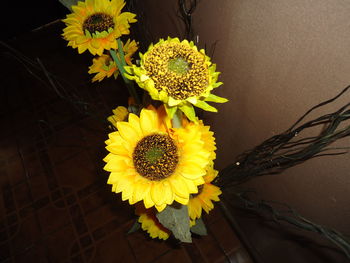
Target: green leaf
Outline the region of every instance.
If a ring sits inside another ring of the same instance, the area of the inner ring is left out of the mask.
[[[207,230],[205,225],[202,219],[203,218],[199,218],[198,220],[197,218],[195,225],[191,227],[190,231],[195,234],[202,236],[208,235],[207,234]]]
[[[181,241],[181,242],[192,243],[189,219],[188,210],[187,206],[181,205],[176,207],[174,206],[168,206],[161,212],[156,214],[156,216],[162,225],[170,230],[177,239]]]
[[[59,2],[71,11],[72,11],[72,8],[70,8],[74,5],[77,5],[78,1],[79,0],[59,0]]]
[[[141,224],[137,221],[139,220],[135,220],[135,222],[132,227],[131,227],[127,233],[128,234],[129,234],[133,233],[137,231],[141,228]]]

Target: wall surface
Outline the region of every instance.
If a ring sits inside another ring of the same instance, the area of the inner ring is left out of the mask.
[[[219,114],[208,113],[204,117],[216,133],[218,151],[217,168],[221,169],[230,163],[236,155],[259,144],[264,140],[287,129],[305,112],[313,106],[334,96],[350,83],[350,22],[349,18],[350,2],[339,0],[294,0],[219,0],[215,1],[201,0],[195,12],[193,20],[194,29],[199,37],[199,46],[205,47],[222,73],[220,78],[225,84],[214,92],[231,100],[227,103],[219,106]],[[337,229],[350,235],[350,200],[349,196],[350,182],[350,153],[342,156],[313,159],[290,169],[279,175],[263,177],[251,181],[244,186],[254,188],[263,198],[288,203],[306,217],[314,221]],[[184,27],[177,15],[177,1],[161,1],[149,0],[144,2],[147,7],[144,14],[153,37],[182,36]],[[249,220],[238,220],[260,251],[269,251],[267,243],[256,241],[261,233],[247,225]],[[336,109],[350,100],[350,96],[348,92],[341,100],[317,114],[324,114]],[[350,138],[340,141],[339,146],[350,145]],[[325,262],[309,260],[305,262]],[[293,262],[304,262],[302,259]]]

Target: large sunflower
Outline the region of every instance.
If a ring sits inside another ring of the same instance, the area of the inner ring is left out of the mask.
[[[117,49],[117,43],[116,39],[122,35],[129,34],[129,23],[136,23],[135,14],[128,12],[120,12],[126,3],[122,0],[87,0],[84,2],[79,1],[76,6],[72,6],[73,13],[67,15],[67,16],[63,21],[66,25],[63,31],[63,36],[68,42],[68,46],[72,46],[74,48],[78,48],[78,52],[82,53],[88,49],[93,55],[102,55],[104,50]]]
[[[211,91],[223,83],[217,81],[219,72],[216,72],[216,65],[211,63],[210,58],[206,56],[204,50],[198,50],[194,44],[185,40],[181,41],[177,38],[168,38],[167,40],[161,39],[156,45],[151,45],[145,54],[140,54],[141,60],[139,68],[135,65],[130,67],[126,67],[130,79],[135,80],[140,87],[148,91],[152,99],[163,101],[166,106],[166,110],[171,118],[178,108],[192,121],[196,121],[195,112],[192,105],[208,111],[216,112],[217,110],[205,102],[217,102],[222,103],[227,101],[227,99],[213,95]]]
[[[219,195],[223,192],[221,192],[220,188],[212,184],[211,183],[216,176],[218,175],[218,171],[215,170],[212,165],[209,165],[207,169],[207,173],[204,177],[205,182],[203,185],[199,186],[199,190],[197,194],[192,195],[189,201],[188,206],[188,210],[190,218],[192,222],[201,217],[202,209],[207,213],[214,208],[213,201],[219,201]]]
[[[206,173],[206,168],[212,155],[207,149],[202,134],[202,126],[195,124],[181,128],[172,128],[169,121],[165,121],[167,117],[163,107],[157,110],[152,107],[148,109],[142,109],[139,117],[134,114],[130,113],[128,117],[128,122],[117,122],[118,131],[110,133],[106,148],[110,153],[103,159],[107,163],[103,169],[110,172],[108,183],[112,185],[112,191],[117,193],[122,192],[122,200],[128,200],[131,205],[139,201],[143,201],[146,208],[155,206],[159,212],[175,201],[187,205],[190,195],[198,192],[197,186],[204,183],[203,177]]]
[[[152,209],[146,209],[142,204],[138,204],[137,206],[136,204],[136,209],[135,213],[139,216],[138,222],[141,224],[141,228],[146,231],[153,238],[157,238],[165,240],[168,239],[169,235],[170,235],[171,231],[164,227],[159,221],[156,216],[156,210],[151,208]]]
[[[98,57],[93,59],[93,63],[89,68],[88,74],[89,73],[91,74],[98,73],[93,77],[92,82],[98,81],[102,81],[105,77],[110,77],[113,75],[115,79],[116,79],[119,73],[119,70],[115,62],[109,54],[102,54],[102,55]],[[123,46],[123,50],[125,54],[125,60],[128,65],[132,65],[132,59],[131,57],[136,51],[138,49],[137,44],[134,40],[132,41],[131,42],[129,38],[128,41]]]

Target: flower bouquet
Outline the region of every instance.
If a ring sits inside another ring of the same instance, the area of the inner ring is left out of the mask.
[[[341,125],[350,119],[348,103],[335,112],[321,116],[310,121],[304,121],[305,116],[316,109],[333,102],[350,89],[348,86],[338,95],[311,108],[288,129],[280,134],[273,136],[251,150],[245,152],[219,173],[215,168],[216,148],[214,133],[210,129],[198,116],[198,110],[213,112],[217,112],[216,108],[208,103],[226,103],[227,99],[214,95],[213,90],[223,84],[218,80],[219,74],[215,65],[205,51],[194,44],[191,23],[191,15],[195,9],[195,4],[187,10],[184,1],[179,1],[187,32],[187,39],[182,39],[169,37],[149,45],[146,51],[136,55],[140,42],[126,38],[130,33],[132,24],[137,22],[136,14],[125,10],[125,0],[90,0],[74,2],[59,0],[72,10],[63,21],[66,26],[63,31],[63,38],[68,41],[68,46],[77,49],[79,53],[90,52],[94,57],[88,73],[93,74],[92,81],[101,81],[106,78],[120,76],[129,92],[128,107],[116,105],[108,119],[111,131],[106,142],[108,153],[104,159],[107,164],[103,167],[109,174],[108,182],[112,191],[121,194],[121,198],[135,208],[135,213],[138,217],[131,231],[141,228],[153,238],[166,239],[171,235],[182,242],[191,242],[192,233],[205,236],[206,228],[202,219],[203,211],[209,213],[221,196],[236,197],[246,209],[267,213],[277,222],[284,222],[304,230],[318,233],[342,249],[346,256],[350,258],[350,244],[346,237],[340,233],[305,219],[292,209],[278,210],[272,203],[255,201],[248,196],[246,191],[238,191],[235,186],[259,176],[279,173],[288,168],[320,155],[335,141],[350,135],[350,125]],[[304,131],[323,125],[323,130],[319,135],[302,138],[300,134]],[[221,206],[231,222],[233,217],[221,200]]]
[[[191,232],[204,235],[207,231],[201,218],[203,210],[207,213],[214,208],[214,201],[219,201],[220,188],[212,183],[219,173],[214,169],[215,152],[216,148],[214,134],[198,117],[194,107],[213,112],[218,111],[207,102],[225,103],[227,99],[215,95],[211,92],[222,84],[218,79],[219,73],[203,49],[198,49],[192,41],[175,38],[160,39],[158,43],[150,45],[147,51],[136,59],[132,57],[138,48],[136,40],[123,41],[122,37],[129,34],[130,25],[136,22],[135,14],[122,11],[125,4],[124,0],[88,0],[72,6],[72,12],[63,21],[66,25],[63,36],[71,47],[77,49],[79,53],[88,52],[96,56],[88,72],[95,75],[91,81],[102,81],[104,78],[121,75],[129,92],[130,98],[128,103],[129,107],[118,106],[108,118],[112,130],[106,141],[108,155],[103,159],[106,163],[104,169],[110,173],[107,183],[111,185],[112,191],[121,194],[121,199],[135,206],[135,213],[139,216],[137,223],[154,238],[166,239],[172,234],[182,242],[191,242]],[[141,97],[140,90],[145,91]]]

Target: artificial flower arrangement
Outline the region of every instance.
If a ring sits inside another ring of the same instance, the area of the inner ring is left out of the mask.
[[[94,75],[92,81],[101,81],[106,78],[121,76],[129,93],[128,107],[118,106],[112,110],[113,114],[106,119],[110,122],[111,131],[106,142],[108,154],[104,159],[106,163],[104,169],[110,173],[107,181],[114,193],[121,193],[121,198],[135,207],[135,213],[138,217],[130,232],[141,228],[153,238],[166,240],[171,235],[182,242],[192,242],[191,233],[206,235],[206,229],[202,219],[203,211],[209,213],[220,200],[219,196],[223,193],[231,198],[235,196],[245,209],[270,216],[272,221],[285,223],[298,228],[321,235],[338,247],[350,258],[350,241],[346,236],[339,232],[306,219],[287,205],[280,209],[276,208],[276,202],[256,201],[249,197],[245,191],[237,191],[236,186],[251,179],[265,175],[279,174],[284,170],[318,156],[327,155],[322,153],[332,148],[326,148],[332,143],[350,135],[350,125],[341,125],[350,119],[349,104],[340,107],[338,111],[320,116],[310,121],[303,120],[308,114],[332,102],[350,90],[350,85],[333,98],[320,103],[309,110],[303,115],[287,130],[266,140],[259,145],[241,154],[233,162],[218,173],[214,166],[216,147],[214,133],[198,117],[194,107],[211,112],[218,111],[207,102],[224,103],[227,99],[214,95],[212,91],[223,83],[218,80],[219,73],[209,57],[191,41],[191,16],[196,7],[191,4],[188,11],[184,0],[179,0],[180,10],[186,25],[188,39],[171,38],[161,39],[156,44],[151,44],[145,53],[136,58],[135,53],[138,49],[138,41],[123,38],[130,34],[130,25],[137,22],[135,14],[123,11],[125,4],[124,0],[59,0],[72,11],[63,21],[66,26],[63,31],[63,38],[68,41],[68,46],[77,49],[79,53],[88,52],[95,56],[88,72]],[[322,127],[322,133],[312,137],[297,138],[303,131]],[[231,214],[221,200],[221,207],[232,225],[236,225]],[[328,155],[337,155],[347,153],[340,151]],[[143,95],[140,99],[139,92],[143,90]]]
[[[130,33],[131,24],[137,22],[135,14],[123,11],[125,4],[123,0],[81,0],[71,7],[72,11],[63,21],[66,25],[63,31],[63,38],[68,41],[68,46],[77,49],[79,53],[88,52],[95,56],[88,72],[95,75],[91,81],[101,81],[105,78],[121,76],[130,93],[129,107],[118,106],[108,118],[113,130],[106,141],[108,155],[103,159],[106,163],[104,169],[110,173],[108,181],[113,192],[121,194],[121,199],[135,206],[135,212],[138,217],[137,223],[153,238],[166,239],[172,234],[182,242],[191,242],[191,233],[202,234],[207,233],[202,219],[203,210],[207,213],[212,210],[221,193],[220,188],[212,183],[219,173],[214,167],[215,153],[216,148],[214,134],[197,116],[194,106],[207,111],[216,112],[217,110],[206,102],[225,103],[227,99],[214,95],[212,91],[223,83],[218,81],[219,73],[203,49],[198,49],[193,42],[169,37],[149,46],[148,51],[139,55],[139,63],[134,63],[133,56],[139,47],[137,41],[128,39],[125,43],[122,38]],[[150,100],[141,99],[136,88],[142,88]]]

